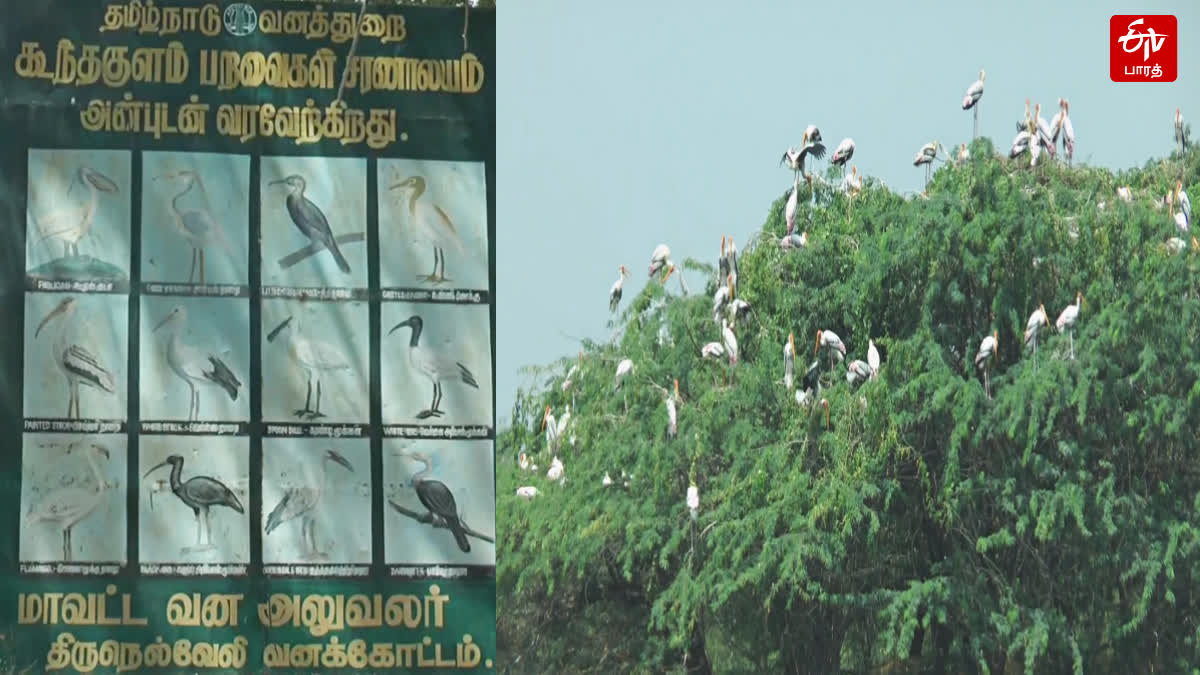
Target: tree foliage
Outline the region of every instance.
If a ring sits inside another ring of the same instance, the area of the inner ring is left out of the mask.
[[[855,198],[822,186],[810,211],[804,186],[797,226],[810,234],[807,249],[781,249],[785,193],[770,207],[764,227],[741,251],[737,294],[753,306],[749,318],[738,322],[739,364],[699,357],[702,343],[721,340],[712,312],[716,267],[688,261],[711,277],[706,293],[685,296],[654,282],[626,296],[610,342],[586,342],[569,390],[561,385],[576,356],[535,370],[539,385],[518,393],[510,426],[498,438],[499,641],[511,672],[981,672],[1194,672],[1200,665],[1200,599],[1190,591],[1200,580],[1200,275],[1200,252],[1170,252],[1164,242],[1177,233],[1160,201],[1174,184],[1200,185],[1196,150],[1122,173],[1001,158],[987,139],[978,139],[964,165],[939,168],[924,196],[904,199],[871,180]],[[819,329],[834,330],[848,345],[847,359],[821,375],[832,423],[828,429],[820,406],[800,407],[783,382],[783,344],[795,333],[797,379],[809,364]],[[1022,343],[1027,318],[1043,303],[1051,322],[1081,292],[1085,301],[1071,336],[1043,328],[1036,358]],[[565,484],[546,479],[552,453],[540,428],[545,405],[559,416],[568,403],[573,417],[557,452],[565,466]],[[854,387],[846,381],[846,363],[865,358],[869,337],[884,355],[878,378]],[[999,332],[989,400],[973,361],[983,337]],[[682,397],[676,438],[668,436],[665,397],[677,378]],[[620,392],[613,393],[614,371],[623,357],[636,366]],[[693,481],[702,501],[693,522],[683,499]],[[526,484],[541,491],[532,501],[514,496]],[[539,466],[536,473],[517,466],[520,451]],[[1133,188],[1131,203],[1116,196],[1125,184]]]

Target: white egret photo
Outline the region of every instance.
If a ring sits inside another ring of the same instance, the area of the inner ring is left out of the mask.
[[[385,535],[385,560],[389,564],[495,565],[495,494],[493,442],[489,440],[436,440],[384,439],[383,444],[383,464],[386,501],[384,511]]]
[[[268,286],[362,288],[367,287],[366,200],[366,160],[360,158],[290,157],[262,157],[260,170],[262,267],[262,284]]]
[[[195,563],[226,564],[249,563],[249,443],[247,438],[231,436],[206,437],[198,436],[143,436],[140,440],[138,502],[139,523],[138,542],[140,563]]]
[[[372,559],[371,474],[369,441],[364,439],[263,438],[263,560],[265,564],[369,564]]]
[[[381,346],[382,414],[384,424],[492,425],[492,392],[490,316],[488,306],[426,303],[382,303],[382,335]]]
[[[250,360],[249,337],[249,301],[236,298],[174,297],[143,295],[141,299],[139,380],[140,384],[140,412],[142,420],[167,420],[249,422],[249,391],[245,384],[248,380]]]
[[[485,165],[481,162],[465,162],[399,159],[380,159],[378,165],[380,279],[383,288],[406,287],[455,288],[482,290],[489,289],[489,264]]]
[[[319,302],[262,300],[262,360],[263,420],[278,422],[364,423],[369,422],[368,387],[369,344],[368,335],[368,308],[366,302]]]
[[[128,297],[124,295],[99,294],[25,293],[24,392],[24,417],[31,418],[95,419],[116,420],[127,418]]]
[[[31,277],[46,279],[128,281],[130,265],[130,212],[131,152],[122,150],[52,150],[30,149],[28,156],[28,184],[26,218],[26,270]]]
[[[123,563],[127,562],[126,547],[126,474],[127,450],[125,437],[118,435],[25,434],[23,438],[20,506],[19,555],[21,562],[56,562]]]
[[[141,277],[143,282],[248,285],[249,155],[146,151],[142,153],[141,234]]]

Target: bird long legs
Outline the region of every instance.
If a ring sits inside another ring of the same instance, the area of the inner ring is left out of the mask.
[[[978,120],[979,104],[977,101],[974,107],[973,124],[973,139],[978,138]]]
[[[68,527],[63,530],[63,558],[64,562],[72,562],[71,529],[73,528]]]
[[[318,548],[315,533],[315,527],[316,523],[315,518],[306,515],[301,522],[302,557],[308,559],[322,559],[327,557],[325,553],[321,552]]]
[[[68,402],[67,419],[80,419],[79,386],[74,380],[70,380],[68,384],[69,393]]]
[[[427,275],[418,275],[417,279],[435,283],[443,283],[451,281],[445,274],[445,261],[444,250],[440,247],[434,246],[434,262],[433,271]]]
[[[181,553],[190,553],[206,551],[214,548],[211,539],[211,533],[210,512],[207,508],[194,510],[196,522],[196,532],[195,545],[182,548]]]
[[[193,383],[188,379],[189,392],[190,394],[190,404],[188,416],[188,422],[196,421],[199,411],[199,395]]]
[[[205,285],[205,266],[204,249],[193,247],[193,252],[191,270],[189,273],[189,283],[193,283],[197,272],[197,266],[199,271],[199,284]]]
[[[320,411],[321,389],[321,383],[319,379],[317,380],[316,393],[316,402],[315,407],[309,407],[312,402],[313,384],[313,378],[309,377],[308,381],[305,405],[303,409],[294,411],[294,415],[298,417],[307,417],[310,419],[326,416]]]
[[[442,388],[440,382],[435,382],[433,386],[433,396],[430,408],[421,412],[416,415],[416,419],[425,419],[429,417],[441,417],[444,413],[439,408],[440,402],[442,398]]]
[[[1073,361],[1075,358],[1073,348],[1073,330],[1068,330],[1070,349],[1070,357]]]

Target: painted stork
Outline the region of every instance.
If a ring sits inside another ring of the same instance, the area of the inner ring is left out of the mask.
[[[1064,329],[1068,332],[1070,344],[1070,358],[1074,360],[1073,343],[1073,328],[1079,315],[1083,301],[1082,292],[1077,292],[1076,302],[1064,308],[1058,317],[1055,323],[1056,329],[1061,333]]]
[[[930,177],[932,163],[936,158],[939,144],[936,140],[922,146],[914,157],[913,166],[925,165],[925,182],[927,187]]]
[[[979,104],[984,92],[984,82],[986,75],[985,71],[981,68],[978,80],[971,84],[966,91],[962,104],[962,110],[973,109],[973,139],[978,136],[978,120]]]
[[[648,270],[649,270],[648,277],[653,278],[655,274],[667,267],[670,262],[670,250],[667,244],[659,244],[654,250],[651,257]]]
[[[823,141],[821,134],[817,126],[812,124],[806,126],[805,136],[810,142],[819,143]]]
[[[998,332],[994,331],[992,335],[986,336],[981,342],[978,353],[975,357],[974,362],[977,369],[982,369],[985,387],[985,394],[990,400],[990,387],[989,372],[991,363],[994,359],[998,344]]]
[[[552,460],[551,465],[547,471],[546,478],[552,482],[556,481],[565,482],[565,467],[557,455],[555,455]]]
[[[72,296],[62,299],[41,321],[35,331],[34,338],[38,337],[47,324],[58,318],[57,330],[52,346],[52,352],[55,363],[68,381],[68,407],[66,415],[67,419],[80,419],[80,385],[113,395],[116,390],[116,378],[99,360],[93,351],[86,347],[88,335],[76,327],[74,321],[78,306],[78,300]]]
[[[845,174],[845,165],[853,156],[855,149],[855,144],[852,138],[847,137],[842,140],[837,147],[831,157],[831,163],[838,166],[842,169],[843,175]]]
[[[723,319],[722,322],[722,335],[724,347],[729,356],[729,364],[732,366],[737,364],[738,358],[738,342],[733,330],[729,322]]]
[[[634,362],[627,358],[620,361],[615,372],[613,392],[616,392],[620,390],[625,379],[632,371],[634,367]]]
[[[623,284],[626,279],[630,277],[630,273],[624,265],[620,265],[618,269],[618,277],[610,289],[609,298],[609,306],[610,312],[615,312],[619,305],[623,291]]]
[[[677,423],[678,423],[676,402],[672,397],[668,396],[664,399],[668,415],[668,434],[671,439],[675,439],[677,432]]]
[[[723,345],[719,342],[711,342],[704,344],[701,350],[702,358],[718,358],[724,355],[725,351]]]
[[[852,386],[865,381],[871,377],[872,373],[871,367],[866,362],[856,359],[848,363],[847,376],[847,381]]]
[[[781,164],[786,164],[794,173],[797,179],[802,175],[807,175],[805,168],[805,162],[808,157],[818,160],[823,158],[826,150],[825,146],[821,143],[819,138],[815,139],[806,133],[801,148],[797,149],[790,147],[784,152],[781,158]]]
[[[1045,325],[1049,325],[1049,321],[1043,305],[1039,305],[1039,308],[1034,311],[1028,318],[1024,336],[1024,343],[1027,347],[1032,345],[1034,360],[1034,366],[1036,371],[1037,365],[1037,341],[1040,328]]]
[[[970,158],[970,154],[966,144],[963,143],[960,145],[960,149],[957,156],[957,160],[959,164],[965,163]]]
[[[686,500],[686,504],[689,510],[691,520],[695,521],[697,518],[699,503],[699,494],[697,486],[691,483],[687,489]]]
[[[806,247],[808,242],[808,236],[807,231],[798,234],[794,232],[786,235],[779,240],[780,246],[785,250],[792,250]]]
[[[792,390],[794,383],[795,358],[794,333],[789,333],[788,340],[784,345],[783,349],[784,359],[784,379],[785,385],[788,390]]]
[[[816,338],[816,345],[814,351],[815,355],[824,347],[830,354],[830,368],[833,369],[835,355],[840,363],[846,353],[846,347],[838,335],[832,331],[826,330],[818,330]]]
[[[673,262],[669,262],[665,274],[662,279],[662,284],[665,285],[670,276],[677,271],[677,267]],[[680,273],[679,277],[682,294],[686,296],[689,294],[689,290],[682,273]]]
[[[870,368],[870,379],[878,379],[878,372],[881,364],[880,355],[872,339],[869,339],[867,364]]]

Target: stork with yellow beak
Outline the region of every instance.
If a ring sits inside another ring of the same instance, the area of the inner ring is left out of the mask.
[[[1035,372],[1037,367],[1037,339],[1040,328],[1044,325],[1049,325],[1049,321],[1043,305],[1039,305],[1039,308],[1034,311],[1028,319],[1024,336],[1024,343],[1027,347],[1032,345],[1033,351]]]
[[[658,272],[666,267],[670,264],[670,250],[667,244],[660,244],[654,249],[649,265],[649,277],[653,278]]]
[[[1172,213],[1173,220],[1177,228],[1182,233],[1186,235],[1190,228],[1190,220],[1191,210],[1190,199],[1187,194],[1182,189],[1182,179],[1178,180],[1174,192],[1170,196],[1168,203],[1168,212],[1171,213],[1173,204],[1177,202],[1181,211]]]
[[[970,85],[963,100],[962,105],[963,110],[974,109],[973,130],[973,139],[978,136],[978,121],[979,103],[984,92],[984,81],[986,76],[985,71],[981,69],[979,75],[979,79]]]
[[[815,138],[806,130],[800,150],[791,147],[781,156],[781,164],[786,164],[795,174],[796,184],[801,175],[807,175],[805,171],[805,161],[808,156],[818,159],[824,158],[825,146],[820,142],[819,133],[815,128],[810,126],[811,130],[819,135]]]
[[[1074,360],[1073,345],[1073,327],[1079,315],[1083,301],[1081,292],[1077,292],[1077,296],[1075,304],[1069,305],[1061,312],[1055,323],[1056,328],[1060,333],[1065,329],[1068,333],[1070,341],[1070,358]]]
[[[838,335],[831,331],[827,330],[820,330],[817,332],[814,356],[823,348],[828,349],[830,356],[830,369],[833,370],[835,355],[839,362],[843,359],[846,353],[846,347]]]
[[[665,287],[667,281],[677,268],[675,264],[672,262],[668,264],[666,272],[662,279],[662,283]],[[682,273],[680,273],[679,278],[682,295],[689,295],[689,289]]]
[[[610,290],[609,301],[610,312],[615,312],[620,302],[623,292],[623,282],[631,276],[628,270],[622,263],[618,270],[619,275],[617,280],[613,284]]]
[[[667,408],[668,416],[668,433],[670,438],[675,439],[677,432],[677,424],[678,420],[677,411],[677,401],[679,400],[678,379],[674,380],[674,397],[668,395],[664,401]]]
[[[989,372],[991,364],[994,361],[998,344],[998,331],[994,330],[993,334],[985,337],[981,343],[979,350],[975,358],[974,362],[977,369],[981,368],[983,371],[986,397],[990,399],[990,387]]]

